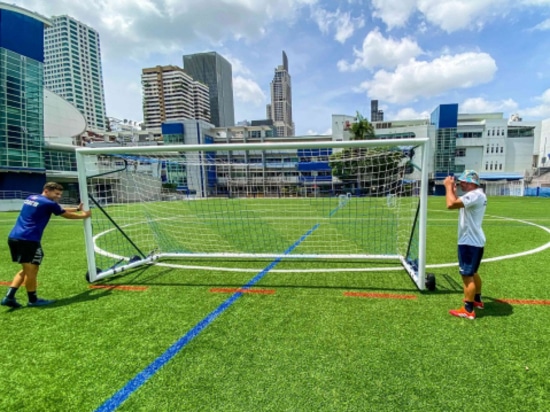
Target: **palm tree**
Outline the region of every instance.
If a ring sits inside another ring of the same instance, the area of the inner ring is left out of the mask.
[[[374,128],[370,122],[366,119],[358,112],[356,117],[357,121],[353,123],[350,127],[350,140],[372,140],[376,138]]]
[[[331,155],[329,159],[329,164],[332,170],[332,175],[339,178],[346,185],[353,185],[359,194],[363,190],[373,191],[379,195],[383,193],[384,189],[390,182],[395,180],[399,174],[403,156],[402,151],[381,147],[372,147],[368,148],[346,148]],[[350,140],[374,140],[376,137],[372,124],[357,111],[357,121],[350,126]]]

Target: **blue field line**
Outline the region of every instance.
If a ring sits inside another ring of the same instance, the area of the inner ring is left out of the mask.
[[[171,346],[160,356],[139,373],[121,389],[99,407],[95,412],[106,412],[116,410],[132,393],[138,389],[161,368],[176,355],[218,317],[242,296],[244,292],[236,292],[202,320],[198,323],[188,332]],[[321,225],[317,224],[310,229],[281,255],[268,265],[240,289],[243,290],[249,289],[262,279],[266,274],[282,261],[285,256],[289,254],[298,246]]]

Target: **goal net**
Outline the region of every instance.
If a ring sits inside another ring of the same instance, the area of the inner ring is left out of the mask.
[[[334,141],[279,143],[217,144],[76,149],[81,199],[87,207],[94,208],[93,217],[84,221],[89,281],[95,281],[142,265],[177,259],[217,259],[221,262],[240,258],[255,259],[334,259],[342,261],[384,259],[400,262],[420,290],[425,288],[425,243],[427,180],[426,166],[427,138],[338,142]]]

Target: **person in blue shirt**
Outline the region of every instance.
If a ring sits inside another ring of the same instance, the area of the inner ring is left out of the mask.
[[[37,274],[44,255],[41,244],[42,236],[52,214],[69,219],[84,219],[91,216],[91,211],[84,211],[82,202],[77,208],[63,208],[58,204],[63,192],[63,186],[54,182],[47,182],[43,188],[42,194],[31,195],[25,200],[19,215],[13,228],[8,237],[8,243],[11,253],[12,261],[21,264],[21,270],[16,274],[6,295],[1,301],[1,305],[19,309],[22,305],[14,298],[19,287],[24,284],[28,295],[28,306],[42,306],[50,304],[56,301],[37,298]]]

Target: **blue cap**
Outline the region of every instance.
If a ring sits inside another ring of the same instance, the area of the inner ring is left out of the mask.
[[[458,178],[457,180],[461,182],[472,183],[478,186],[481,186],[479,181],[479,177],[478,173],[474,170],[465,170]]]

